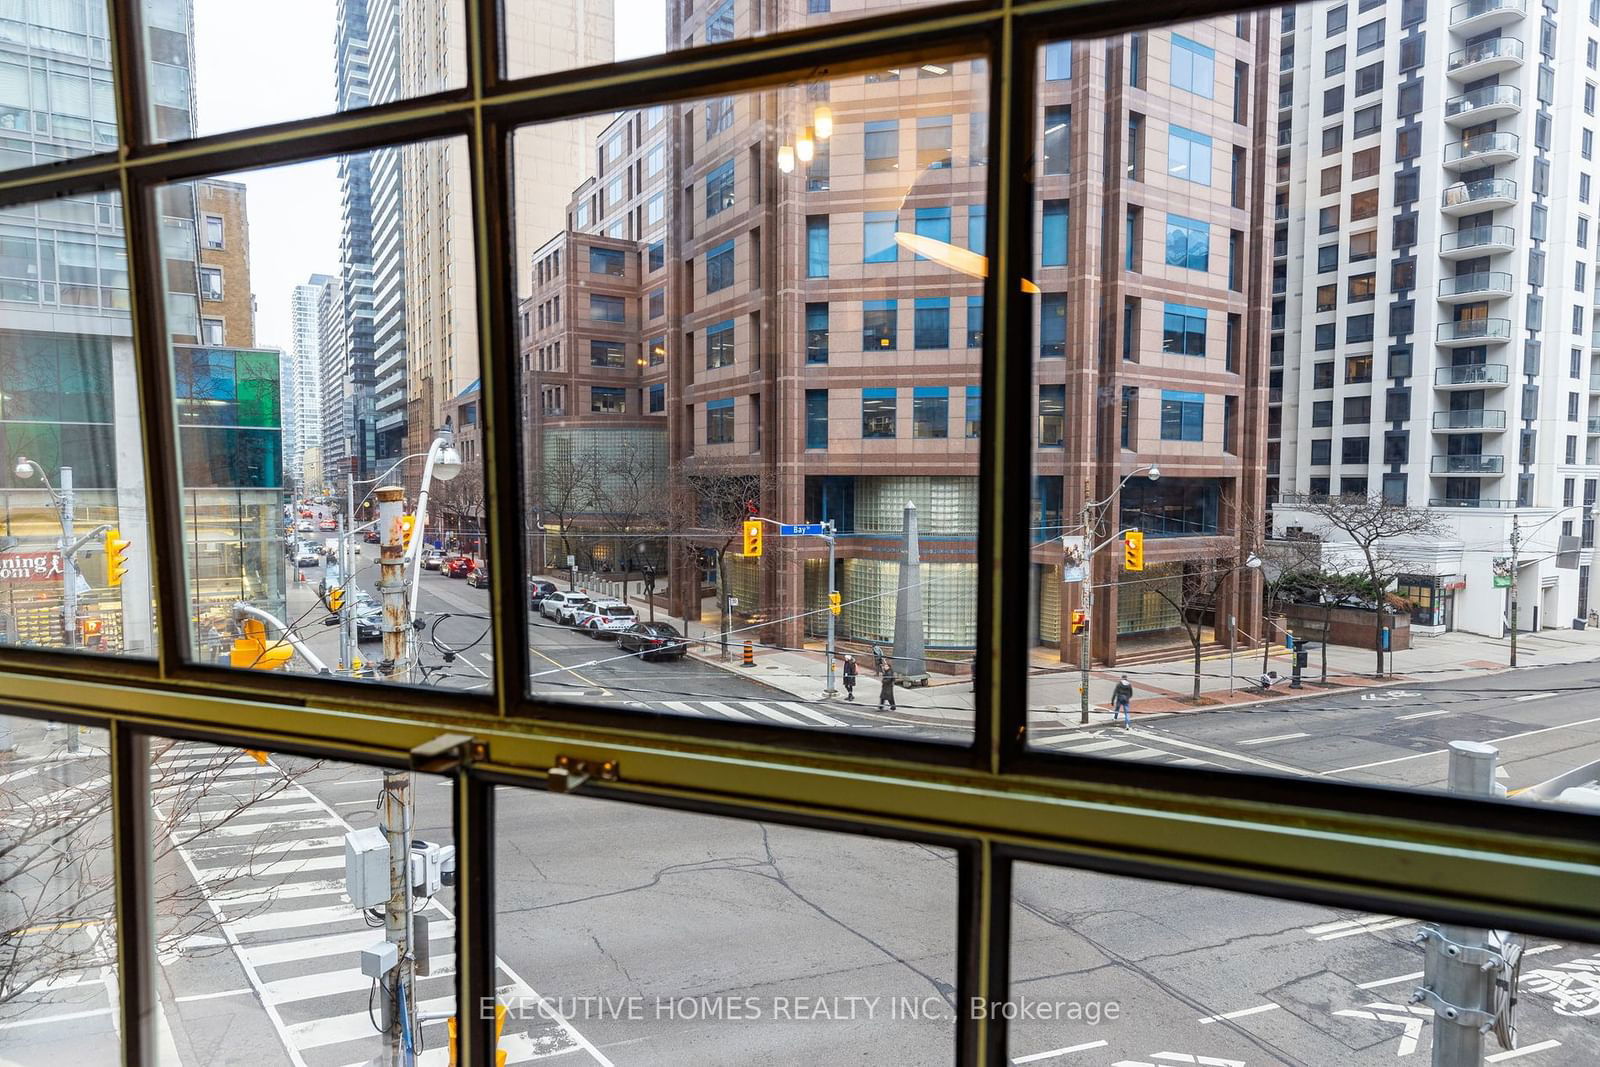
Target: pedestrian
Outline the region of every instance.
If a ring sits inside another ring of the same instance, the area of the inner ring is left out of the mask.
[[[1131,728],[1131,698],[1133,694],[1133,688],[1128,675],[1123,675],[1114,690],[1112,711],[1114,723],[1118,709],[1122,712],[1125,728]]]
[[[875,643],[871,646],[874,659],[874,666],[875,672],[881,676],[885,668],[885,661],[881,646]]]
[[[878,710],[882,711],[886,703],[889,710],[897,710],[894,691],[895,683],[895,675],[892,664],[885,662],[882,668],[880,694],[878,706]]]
[[[845,655],[843,663],[843,684],[846,691],[846,699],[853,702],[853,693],[857,678],[857,665],[853,655]]]

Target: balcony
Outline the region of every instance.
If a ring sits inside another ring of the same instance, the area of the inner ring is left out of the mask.
[[[1457,432],[1491,432],[1504,430],[1506,426],[1506,412],[1502,410],[1477,409],[1436,411],[1433,416],[1432,429],[1436,432],[1446,433]]]
[[[1438,298],[1440,302],[1452,304],[1491,299],[1504,299],[1512,294],[1512,276],[1506,272],[1480,271],[1441,279],[1439,283]]]
[[[1526,16],[1526,0],[1468,0],[1451,8],[1450,30],[1465,35],[1475,35],[1492,28],[1509,25]]]
[[[1439,253],[1442,258],[1450,260],[1507,252],[1515,248],[1516,237],[1514,227],[1500,225],[1481,225],[1441,234],[1439,238]]]
[[[1520,67],[1524,60],[1524,46],[1522,40],[1501,36],[1470,45],[1451,54],[1448,61],[1447,75],[1465,81],[1472,81],[1487,76],[1506,72]]]
[[[1509,341],[1512,333],[1511,320],[1504,318],[1490,318],[1457,321],[1439,324],[1436,329],[1436,345],[1443,347],[1461,347],[1474,345],[1501,344]],[[1501,376],[1506,373],[1503,365],[1500,369]]]
[[[1503,178],[1488,178],[1470,182],[1458,183],[1443,190],[1441,208],[1445,214],[1455,216],[1512,206],[1517,202],[1517,185],[1514,180]]]
[[[1490,132],[1449,144],[1445,148],[1442,164],[1445,168],[1457,171],[1512,162],[1520,156],[1520,138],[1515,134],[1507,132]]]
[[[1457,497],[1448,497],[1444,498],[1430,498],[1427,506],[1446,508],[1481,508],[1492,509],[1511,508],[1516,506],[1516,501],[1512,499],[1492,498]]]
[[[1498,476],[1503,472],[1504,456],[1496,454],[1468,454],[1466,455],[1441,455],[1433,457],[1431,463],[1431,473],[1435,475],[1468,476]]]
[[[1521,112],[1520,89],[1507,85],[1492,85],[1479,88],[1446,101],[1444,115],[1446,123],[1455,126],[1469,126],[1513,116]]]
[[[1507,385],[1509,381],[1509,366],[1504,364],[1470,364],[1466,365],[1439,367],[1435,373],[1435,387],[1442,389],[1488,388]]]
[[[1591,370],[1588,388],[1590,392],[1600,393],[1600,373]]]
[[[1587,435],[1600,435],[1600,416],[1591,416],[1587,418]]]

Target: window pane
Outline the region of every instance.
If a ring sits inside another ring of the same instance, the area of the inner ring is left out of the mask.
[[[29,4],[14,2],[0,9],[0,171],[116,150],[118,140],[107,12],[104,0],[54,0]],[[174,88],[183,93],[189,79],[180,75]],[[175,35],[186,46],[186,39],[181,32]]]
[[[556,221],[519,244],[519,257],[534,264],[533,288],[523,299],[522,362],[530,405],[523,436],[530,478],[528,573],[540,600],[529,637],[535,654],[530,690],[542,697],[581,699],[598,684],[605,704],[752,725],[847,730],[878,722],[877,707],[940,709],[910,736],[963,741],[970,724],[971,694],[962,696],[975,648],[978,410],[966,392],[981,379],[985,206],[985,84],[978,64],[939,61],[949,76],[889,80],[876,72],[768,93],[735,95],[715,105],[731,123],[707,135],[703,100],[617,114],[592,143],[597,179],[550,195]],[[663,249],[646,278],[569,275],[542,262],[587,261],[592,245],[632,242],[629,271],[650,247]],[[539,308],[616,290],[625,318],[599,327],[584,315],[540,316]],[[595,200],[607,174],[634,174],[657,152],[668,162],[613,209]],[[589,351],[593,333],[622,342],[628,358],[607,371],[552,354]],[[543,592],[615,601],[633,614],[579,614]],[[905,564],[883,544],[904,541],[908,501],[914,505],[919,560]],[[662,362],[634,363],[635,342],[669,329]],[[961,683],[884,686],[873,656],[874,645],[905,680]],[[746,556],[742,524],[755,514],[764,522],[764,551]],[[642,299],[659,291],[664,313],[655,326],[632,321]],[[1048,212],[1063,262],[1068,245],[1065,197]],[[634,208],[665,192],[665,217],[640,220]],[[1065,306],[1042,342],[1066,351]],[[854,656],[854,701],[846,699],[844,655]],[[744,642],[763,671],[758,681],[742,667]],[[824,523],[837,532],[830,575]],[[830,696],[827,645],[831,620],[835,652]],[[659,411],[637,400],[659,387]],[[778,525],[805,526],[811,533],[782,535]],[[811,182],[824,159],[828,181]]]
[[[468,204],[448,191],[466,177],[465,142],[438,141],[218,178],[160,190],[161,203],[188,204],[197,196],[214,211],[228,205],[250,224],[250,239],[222,252],[202,251],[202,265],[220,278],[217,295],[199,294],[199,311],[227,322],[226,345],[206,345],[169,313],[192,648],[196,660],[241,668],[469,688],[489,685],[479,638],[488,604],[484,581],[484,509],[475,305]],[[598,323],[593,345],[569,346],[563,358],[600,378],[638,357],[637,339],[613,329],[638,251],[613,242],[565,265],[580,272],[590,299],[568,301],[560,317]],[[382,548],[392,524],[399,549],[401,515],[411,516],[410,551],[395,561],[392,579],[402,614],[424,622],[426,630],[385,623]],[[179,308],[181,274],[168,271],[169,305]],[[462,596],[472,598],[476,625],[463,618]],[[392,517],[378,491],[395,487]]]
[[[191,5],[165,0],[140,0],[146,29],[147,76],[150,84],[150,127],[154,140],[167,141],[340,112],[460,88],[467,80],[462,10],[447,5],[429,13],[398,2],[343,3],[321,0],[297,4],[290,12],[221,0],[193,0]],[[598,18],[576,4],[561,17],[553,10],[541,25],[546,36],[560,32],[557,27],[598,27]],[[611,59],[581,28],[571,41],[588,41],[593,63]]]
[[[140,422],[128,300],[127,266],[120,203],[115,194],[90,194],[80,198],[26,204],[0,211],[0,431],[4,464],[0,471],[5,521],[0,547],[0,644],[152,657],[155,633]],[[171,298],[174,317],[199,332],[193,197],[161,205],[167,268],[187,281],[189,292]]]

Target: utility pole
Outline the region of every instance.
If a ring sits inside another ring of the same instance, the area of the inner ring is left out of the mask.
[[[74,522],[74,479],[72,467],[62,466],[58,476],[59,488],[57,501],[61,531],[60,547],[62,560],[63,586],[62,623],[65,648],[77,648],[77,568],[71,551]],[[74,726],[72,733],[76,735],[77,731]]]
[[[1093,621],[1093,570],[1094,540],[1097,535],[1092,519],[1092,481],[1086,477],[1083,488],[1082,522],[1084,533],[1084,568],[1081,599],[1083,604],[1084,630],[1079,637],[1080,669],[1080,724],[1087,724],[1090,720],[1089,679],[1091,654],[1090,649]]]
[[[385,938],[397,948],[396,963],[385,978],[395,1008],[387,1018],[388,1062],[393,1065],[408,1063],[407,1047],[414,1049],[416,1031],[415,972],[410,943],[412,926],[410,861],[413,802],[413,775],[408,771],[384,770],[383,818],[390,863],[390,894],[385,909]],[[402,517],[404,490],[396,485],[376,489],[381,537],[379,589],[383,600],[383,674],[387,680],[395,680],[405,663],[410,622],[404,567]]]
[[[1517,667],[1518,613],[1518,587],[1520,527],[1518,512],[1513,511],[1513,526],[1510,540],[1511,552],[1511,567],[1509,591],[1509,605],[1510,645],[1509,666]]]
[[[827,572],[828,576],[829,609],[827,613],[826,648],[825,652],[826,664],[826,683],[824,695],[831,698],[837,694],[835,679],[836,631],[836,617],[833,610],[834,595],[837,591],[835,570],[836,534],[835,522],[830,519],[825,522],[825,539],[828,546]]]

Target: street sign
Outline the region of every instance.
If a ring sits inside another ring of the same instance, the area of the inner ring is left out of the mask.
[[[566,565],[568,569],[575,567],[576,562],[574,554],[568,554],[566,558]]]
[[[826,533],[824,523],[805,523],[803,524],[779,524],[779,530],[780,536],[821,536]]]

